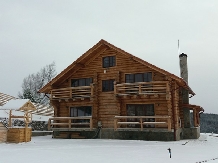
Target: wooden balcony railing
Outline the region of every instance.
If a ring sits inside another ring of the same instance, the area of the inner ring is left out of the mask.
[[[48,123],[48,130],[56,130],[54,129],[61,130],[86,130],[84,129],[92,130],[93,128],[92,116],[84,116],[82,117],[57,117],[49,118]],[[80,126],[82,127],[79,127]]]
[[[167,127],[168,131],[171,131],[171,120],[170,116],[115,116],[114,121],[114,130],[126,128],[130,129],[134,129],[136,127],[131,127],[131,125],[133,126],[138,125],[141,131],[143,131],[144,125],[165,125]],[[145,119],[153,119],[157,120],[158,118],[158,121],[150,122],[145,121]],[[135,119],[135,121],[128,121],[128,119]],[[124,125],[126,127],[120,127],[120,125]],[[161,118],[161,122],[160,120]]]
[[[114,87],[114,93],[118,96],[135,95],[153,95],[168,94],[169,92],[169,86],[167,81],[153,81],[151,82],[145,82],[129,83],[115,84]]]
[[[93,95],[93,91],[94,87],[92,83],[90,86],[86,86],[72,87],[65,88],[53,89],[51,91],[51,97],[50,95],[51,100],[54,99],[78,99],[91,98]]]

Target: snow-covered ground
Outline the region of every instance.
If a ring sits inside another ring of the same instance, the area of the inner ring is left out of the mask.
[[[14,144],[10,143],[4,143],[0,144],[0,163],[22,163],[26,162],[31,163],[97,163],[156,163],[190,163],[209,162],[213,163],[218,162],[218,139],[217,135],[207,134],[201,134],[201,137],[197,140],[186,140],[169,142],[147,141],[123,140],[97,139],[53,139],[49,136],[32,137],[32,141],[27,143]],[[172,149],[172,158],[169,158],[168,148]]]

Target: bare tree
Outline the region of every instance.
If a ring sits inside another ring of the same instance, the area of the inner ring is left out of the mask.
[[[47,65],[40,70],[39,72],[28,75],[27,77],[23,79],[22,88],[22,92],[20,92],[18,93],[18,97],[24,99],[29,99],[33,102],[44,104],[46,104],[49,102],[49,98],[45,94],[39,93],[38,92],[39,88],[40,89],[46,84],[50,81],[51,81],[54,76],[55,78],[56,72],[56,67],[55,62],[50,63],[52,64]]]

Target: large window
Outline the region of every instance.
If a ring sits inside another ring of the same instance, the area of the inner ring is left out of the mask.
[[[73,117],[87,116],[91,116],[92,114],[92,107],[90,106],[82,106],[78,107],[71,107],[70,110],[70,116]],[[80,119],[82,120],[74,120],[71,122],[76,123],[83,122],[87,122],[90,120],[84,120]]]
[[[110,79],[112,80],[102,80],[102,90],[103,92],[112,91],[114,90],[114,79]]]
[[[154,105],[152,104],[128,104],[127,107],[127,116],[152,116],[156,115],[154,113]],[[153,122],[156,120],[153,118],[145,118],[147,119],[143,119],[143,121],[149,122]],[[129,118],[128,121],[139,121],[139,119]],[[154,125],[143,125],[146,127],[154,127]],[[132,127],[138,127],[140,126],[134,125],[129,125]]]
[[[83,78],[79,79],[72,79],[71,81],[71,85],[72,87],[85,86],[90,86],[90,85],[92,82],[92,78]]]
[[[106,56],[108,57],[103,57],[103,61],[102,59],[103,64],[103,68],[112,67],[116,65],[116,57],[114,56]]]
[[[126,74],[125,77],[125,82],[128,83],[143,82],[148,82],[152,81],[152,73],[150,72],[148,72],[146,73],[129,74]]]

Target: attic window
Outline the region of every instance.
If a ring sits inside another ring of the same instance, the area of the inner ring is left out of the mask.
[[[116,60],[115,56],[106,56],[108,57],[103,57],[103,61],[102,59],[103,64],[103,68],[112,67],[114,67],[116,64]]]

